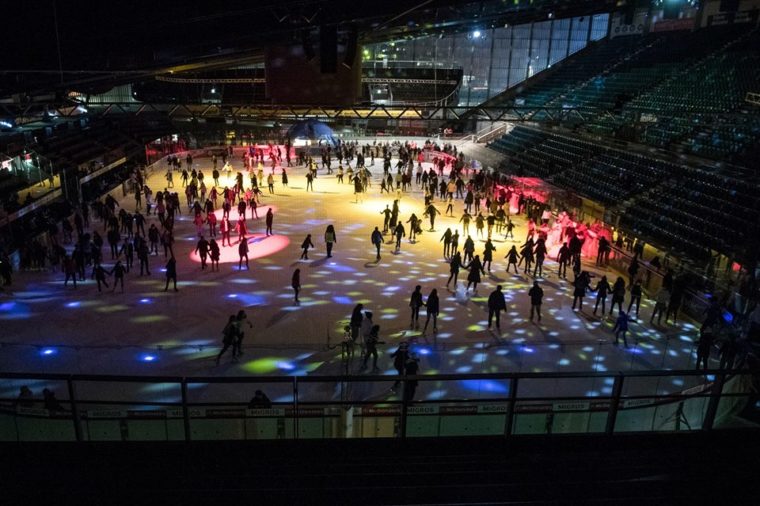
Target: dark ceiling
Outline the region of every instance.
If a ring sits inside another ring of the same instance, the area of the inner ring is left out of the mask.
[[[297,42],[304,30],[315,29],[321,25],[338,25],[340,30],[356,27],[363,43],[470,29],[475,26],[485,27],[511,25],[546,19],[549,15],[558,18],[612,11],[624,7],[627,0],[488,0],[479,2],[442,0],[378,0],[370,3],[365,0],[310,0],[290,1],[258,0],[217,2],[206,0],[132,0],[128,2],[87,2],[79,0],[56,0],[18,1],[3,6],[5,35],[0,56],[0,98],[22,93],[34,94],[72,90],[95,93],[105,91],[116,84],[157,74],[236,65],[263,60],[263,48],[269,45]]]

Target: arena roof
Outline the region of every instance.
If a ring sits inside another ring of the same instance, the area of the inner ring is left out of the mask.
[[[41,93],[76,91],[91,93],[103,92],[115,85],[148,76],[201,69],[227,67],[262,61],[264,48],[275,43],[297,42],[304,31],[315,30],[322,25],[337,25],[341,33],[356,29],[361,43],[394,40],[442,33],[525,23],[536,20],[587,15],[623,8],[628,0],[490,0],[475,2],[444,0],[385,0],[371,3],[343,0],[270,0],[217,2],[164,0],[160,1],[136,0],[123,4],[77,0],[64,2],[48,0],[41,2],[27,2],[4,6],[5,22],[4,50],[0,56],[0,98],[15,96],[16,102]]]

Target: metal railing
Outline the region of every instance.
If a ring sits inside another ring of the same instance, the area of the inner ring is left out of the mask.
[[[293,376],[213,377],[114,376],[0,373],[0,385],[17,389],[21,385],[53,390],[67,397],[41,405],[30,399],[0,399],[0,440],[13,441],[179,440],[386,437],[390,438],[485,435],[509,437],[523,434],[578,433],[662,432],[727,428],[725,421],[748,403],[751,379],[749,372],[720,370],[690,371],[645,371],[609,373],[508,373],[402,376]],[[273,404],[250,404],[245,400],[254,387],[267,391],[274,399]],[[607,395],[576,392],[587,388],[589,381],[608,385]],[[678,391],[660,391],[663,380],[683,385]],[[414,400],[421,390],[426,392],[427,400]],[[459,393],[447,391],[452,386],[462,387]]]

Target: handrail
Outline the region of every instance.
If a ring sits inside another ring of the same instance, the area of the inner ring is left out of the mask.
[[[481,380],[544,379],[595,378],[606,378],[620,376],[628,378],[643,377],[700,376],[732,373],[737,371],[723,369],[693,370],[680,370],[654,371],[653,370],[588,372],[559,371],[555,372],[517,372],[450,374],[403,376],[407,380],[430,381]],[[56,381],[123,382],[146,383],[159,382],[168,383],[288,383],[293,381],[294,376],[191,376],[115,375],[0,372],[0,379],[34,379]],[[296,376],[299,382],[392,382],[397,380],[399,376],[379,375],[350,375],[324,375]]]

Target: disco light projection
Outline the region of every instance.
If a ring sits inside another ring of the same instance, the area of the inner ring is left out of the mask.
[[[150,363],[157,361],[158,359],[157,355],[147,353],[149,354],[144,354],[140,355],[139,360],[143,362]]]
[[[265,234],[257,233],[249,235],[246,239],[249,245],[248,259],[252,260],[270,256],[286,248],[290,243],[289,237],[282,235],[272,235],[267,237]],[[240,259],[238,251],[238,243],[235,243],[231,246],[220,246],[220,264],[238,264]],[[190,259],[197,263],[201,262],[200,255],[193,250],[190,255]],[[273,270],[278,270],[283,269],[279,266],[267,266],[266,269]]]
[[[12,301],[0,304],[0,320],[11,320],[26,319],[32,315],[29,305],[19,302]]]
[[[45,357],[50,357],[58,354],[58,350],[55,348],[49,347],[47,347],[40,350],[39,355]]]
[[[153,299],[149,298],[143,298],[138,301],[142,304],[151,304],[153,301]]]
[[[166,321],[170,319],[169,316],[163,315],[147,315],[143,316],[138,316],[130,318],[129,321],[134,323],[143,324],[153,323],[161,321]]]
[[[81,306],[81,302],[79,301],[73,301],[68,303],[67,304],[66,302],[65,307],[70,308],[77,308]],[[0,310],[2,310],[2,305],[0,305]]]
[[[467,390],[479,393],[498,394],[508,394],[509,390],[507,384],[491,380],[461,380],[457,383],[463,388]]]

